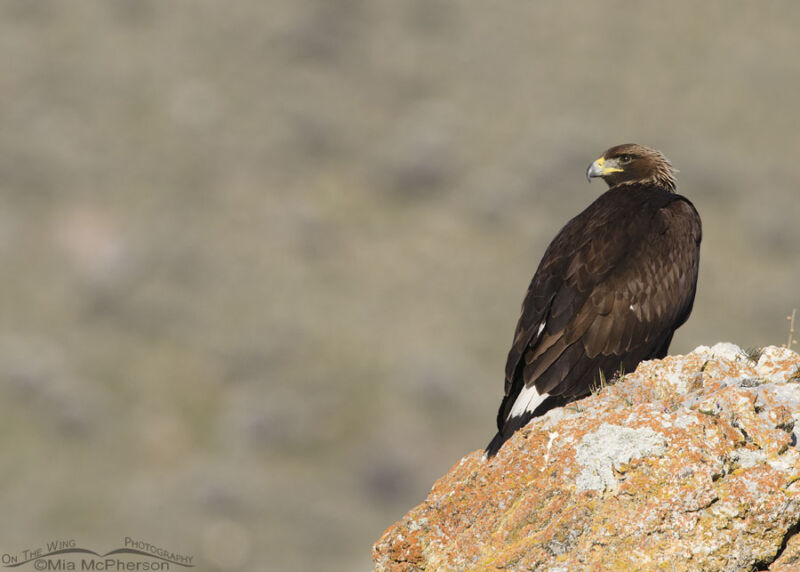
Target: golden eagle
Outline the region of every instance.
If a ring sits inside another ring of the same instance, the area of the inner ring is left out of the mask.
[[[635,143],[611,147],[589,166],[586,178],[602,177],[610,188],[563,227],[548,247],[528,288],[506,365],[505,392],[497,417],[498,432],[486,449],[488,456],[494,456],[505,441],[530,419],[586,395],[604,379],[611,379],[618,371],[632,372],[641,361],[665,356],[674,333],[689,317],[693,304],[698,276],[701,220],[691,201],[676,193],[675,169],[661,152]]]

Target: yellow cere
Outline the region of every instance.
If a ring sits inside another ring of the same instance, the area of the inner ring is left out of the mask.
[[[603,176],[609,174],[617,172],[621,172],[624,170],[614,166],[610,166],[606,167],[605,164],[605,157],[600,157],[595,161],[595,165],[599,168]],[[616,165],[616,161],[612,164]]]

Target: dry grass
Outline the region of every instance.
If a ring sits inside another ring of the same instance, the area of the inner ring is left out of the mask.
[[[795,326],[796,308],[793,308],[791,315],[787,316],[787,321],[789,321],[789,329],[787,339],[785,346],[786,348],[791,349],[797,344],[797,340],[794,339],[795,330]]]

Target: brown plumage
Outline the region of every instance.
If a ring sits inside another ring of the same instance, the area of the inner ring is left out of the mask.
[[[619,371],[632,372],[641,361],[665,356],[675,330],[687,320],[693,305],[698,274],[701,221],[691,201],[676,193],[675,170],[661,152],[634,143],[611,147],[587,169],[587,177],[602,177],[611,188],[563,227],[546,250],[525,297],[506,366],[505,394],[497,416],[498,433],[486,449],[491,457],[512,434],[532,418],[590,393],[602,377],[609,380]]]

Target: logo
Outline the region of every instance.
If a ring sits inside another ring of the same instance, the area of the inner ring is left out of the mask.
[[[151,543],[125,536],[121,547],[103,553],[79,546],[74,539],[47,541],[44,546],[23,549],[17,553],[0,553],[0,565],[6,568],[24,570],[30,567],[38,571],[151,571],[174,570],[194,567],[193,556],[172,551]]]

